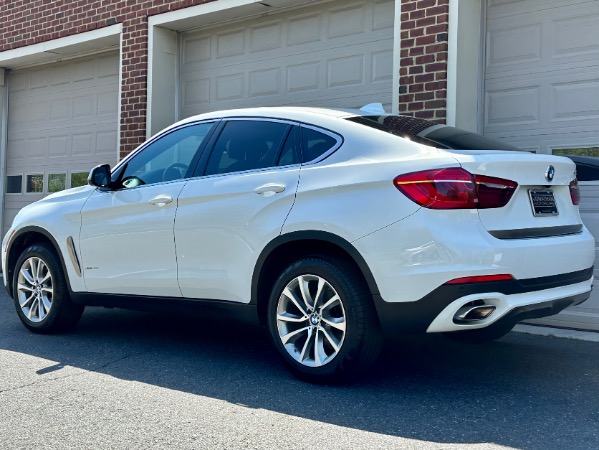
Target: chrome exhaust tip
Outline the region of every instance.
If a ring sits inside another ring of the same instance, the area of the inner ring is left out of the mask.
[[[496,310],[496,306],[484,304],[485,303],[481,300],[477,301],[468,303],[458,310],[454,317],[454,323],[470,323],[482,320],[487,318]]]

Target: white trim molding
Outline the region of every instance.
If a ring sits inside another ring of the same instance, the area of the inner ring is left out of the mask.
[[[118,49],[120,44],[120,36],[122,32],[122,24],[114,25],[49,41],[9,50],[0,53],[0,68],[18,68],[43,63],[52,62],[102,50],[114,49]]]
[[[393,70],[392,99],[392,114],[399,114],[399,99],[401,58],[401,31],[402,27],[401,14],[402,9],[401,0],[395,0],[395,5],[393,49]]]
[[[482,59],[485,38],[482,32],[483,10],[482,0],[449,0],[448,49],[447,82],[447,116],[446,125],[455,126],[474,132],[479,131],[480,115],[480,82],[484,66]]]

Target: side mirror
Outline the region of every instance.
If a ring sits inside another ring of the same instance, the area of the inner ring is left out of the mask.
[[[110,165],[106,164],[95,166],[90,172],[88,178],[88,184],[95,187],[106,188],[111,188],[111,172]]]

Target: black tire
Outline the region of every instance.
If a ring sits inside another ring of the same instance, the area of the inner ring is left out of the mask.
[[[285,269],[274,284],[268,306],[268,329],[275,346],[290,370],[300,378],[313,383],[335,383],[348,378],[354,378],[366,370],[376,361],[383,343],[383,337],[369,290],[360,272],[351,265],[344,262],[321,257],[311,257],[296,261]],[[307,348],[305,343],[313,337],[306,332],[302,345],[302,336],[287,346],[297,347],[297,350],[287,350],[280,335],[279,327],[287,327],[287,322],[278,320],[278,310],[285,304],[291,308],[295,308],[295,304],[282,295],[285,288],[294,284],[300,276],[312,277],[308,290],[314,294],[320,279],[323,279],[322,300],[312,312],[323,319],[317,325],[313,325],[310,318],[296,327],[313,326],[315,343],[305,352],[315,355],[312,364],[316,364],[316,348],[319,336],[323,344],[318,346],[323,349],[328,348],[334,355],[329,355],[330,359],[319,366],[309,366],[309,361],[299,362],[297,358],[302,358],[299,347]],[[343,337],[339,341],[336,351],[325,334],[334,338],[339,336],[342,332],[330,326],[331,321],[338,321],[340,315],[344,315],[345,328]],[[340,299],[331,303],[325,298],[334,299],[334,290]],[[335,305],[327,308],[321,308],[327,304]],[[293,357],[291,351],[298,356]]]
[[[480,344],[487,343],[502,338],[512,330],[516,323],[508,322],[500,322],[502,323],[493,324],[488,327],[470,330],[451,332],[443,333],[448,338],[463,343]]]
[[[73,303],[70,298],[65,276],[60,262],[53,247],[47,244],[41,243],[32,245],[23,252],[16,263],[13,280],[13,299],[19,317],[23,324],[32,332],[43,334],[57,333],[72,329],[78,323],[85,307]],[[24,276],[21,271],[24,270],[31,278],[34,266],[41,267],[39,277],[33,278],[30,286],[26,278],[21,280],[21,286],[33,287],[29,290],[19,286],[19,278]],[[45,293],[46,303],[51,306],[45,308],[41,299]],[[38,283],[43,277],[49,277],[45,282]],[[27,293],[31,292],[31,300],[28,301]],[[32,312],[29,318],[27,312]]]

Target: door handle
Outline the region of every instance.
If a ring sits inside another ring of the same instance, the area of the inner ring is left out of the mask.
[[[265,197],[269,197],[277,193],[281,193],[286,189],[286,185],[275,183],[270,183],[263,185],[256,188],[254,190],[255,193],[262,195]]]
[[[148,201],[149,204],[154,205],[161,207],[173,201],[173,197],[166,195],[159,195]]]

